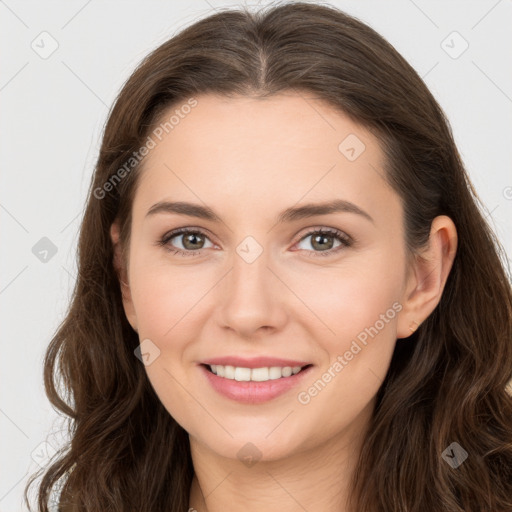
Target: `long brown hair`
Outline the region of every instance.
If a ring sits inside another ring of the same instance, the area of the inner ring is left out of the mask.
[[[298,2],[274,5],[254,13],[246,8],[220,11],[189,26],[147,56],[124,85],[109,116],[80,231],[78,250],[78,275],[69,309],[50,344],[44,362],[45,389],[51,404],[69,418],[70,442],[45,469],[38,491],[38,511],[45,512],[52,487],[62,480],[61,505],[74,504],[70,511],[186,511],[193,471],[188,434],[166,411],[149,383],[143,364],[133,355],[140,341],[124,315],[118,277],[114,268],[110,226],[116,219],[120,220],[122,245],[127,248],[131,222],[131,207],[142,163],[129,160],[144,144],[163,112],[202,94],[269,96],[282,91],[311,92],[373,132],[386,155],[385,177],[403,201],[407,249],[413,255],[428,242],[431,222],[438,215],[448,215],[455,223],[458,235],[457,253],[441,299],[435,310],[409,338],[398,340],[389,370],[378,393],[375,410],[352,482],[352,504],[358,512],[438,511],[512,511],[512,400],[505,388],[512,375],[512,295],[504,251],[484,216],[483,207],[465,171],[445,115],[417,73],[387,41],[367,25],[331,6]],[[441,454],[456,441],[468,454],[467,460],[455,469]],[[25,487],[25,501],[29,488],[42,470]]]

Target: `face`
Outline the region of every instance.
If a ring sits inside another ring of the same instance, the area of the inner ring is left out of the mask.
[[[407,271],[401,200],[383,179],[383,154],[376,139],[367,131],[328,105],[305,94],[284,94],[263,100],[244,97],[228,99],[213,95],[197,96],[197,105],[157,142],[146,158],[134,200],[124,305],[126,314],[147,350],[147,376],[164,406],[192,438],[219,455],[235,459],[252,442],[263,460],[279,459],[312,448],[364,425],[374,407],[376,394],[386,374],[397,337],[405,337],[401,308],[407,289]],[[216,359],[225,363],[215,376],[203,363]],[[337,210],[300,208],[339,201]],[[249,368],[292,367],[291,377],[288,370],[253,370]],[[178,202],[196,206],[185,211],[169,204]],[[233,381],[228,365],[250,370],[235,370]],[[293,375],[295,365],[305,369]],[[285,361],[255,360],[262,357]]]

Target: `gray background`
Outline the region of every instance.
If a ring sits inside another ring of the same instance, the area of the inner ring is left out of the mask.
[[[236,1],[197,0],[188,2],[83,0],[60,2],[0,0],[0,38],[3,50],[1,55],[0,94],[2,113],[0,120],[0,217],[2,240],[0,286],[0,311],[2,354],[0,361],[0,512],[25,510],[20,499],[28,474],[47,462],[49,454],[65,440],[62,424],[45,397],[42,378],[42,359],[46,347],[64,315],[76,273],[74,254],[80,221],[105,119],[117,92],[141,58],[180,29],[221,7],[239,5]],[[448,116],[462,157],[478,193],[486,207],[486,213],[508,256],[512,255],[512,78],[511,73],[512,31],[512,0],[450,1],[403,0],[391,1],[354,0],[329,2],[362,19],[389,40],[418,71]]]

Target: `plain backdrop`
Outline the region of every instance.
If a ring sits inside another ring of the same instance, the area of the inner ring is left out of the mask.
[[[45,349],[65,313],[76,274],[75,255],[77,234],[106,116],[120,88],[141,58],[182,28],[220,8],[239,5],[236,1],[197,0],[188,2],[77,0],[56,2],[0,0],[0,40],[2,45],[0,83],[1,116],[0,121],[0,221],[1,225],[0,324],[2,330],[0,368],[0,512],[17,512],[23,509],[21,495],[28,477],[66,440],[60,419],[45,397],[42,375],[42,361]],[[512,30],[512,2],[508,0],[451,1],[403,0],[390,1],[342,0],[329,2],[372,26],[395,46],[423,78],[448,117],[460,151],[474,185],[486,208],[485,213],[510,258],[512,251]]]

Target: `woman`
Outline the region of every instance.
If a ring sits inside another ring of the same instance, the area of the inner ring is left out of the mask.
[[[153,51],[131,76],[118,97],[107,124],[80,234],[79,275],[68,315],[49,346],[45,363],[45,383],[50,402],[73,420],[72,443],[46,471],[39,489],[39,510],[44,512],[50,487],[62,479],[61,510],[216,511],[220,510],[397,511],[512,511],[512,401],[505,388],[512,375],[512,297],[500,245],[481,212],[442,110],[411,66],[373,29],[332,7],[293,2],[255,13],[225,10],[197,22]],[[59,397],[53,374],[59,370],[72,400]]]

